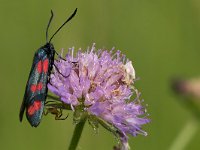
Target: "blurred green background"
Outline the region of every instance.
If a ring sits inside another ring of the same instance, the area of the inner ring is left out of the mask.
[[[18,117],[20,107],[23,97],[25,86],[31,66],[34,53],[37,49],[45,43],[45,29],[50,16],[50,10],[53,9],[55,16],[50,29],[50,35],[54,32],[73,11],[77,6],[78,10],[77,16],[55,37],[53,41],[55,48],[59,51],[63,48],[67,49],[72,46],[86,48],[95,42],[97,48],[105,47],[110,49],[114,46],[122,51],[133,61],[137,76],[142,79],[136,82],[136,86],[142,93],[142,97],[148,105],[148,112],[152,121],[143,128],[150,134],[146,137],[140,136],[129,139],[132,149],[139,150],[149,149],[152,150],[168,150],[175,139],[183,127],[192,116],[190,112],[179,103],[177,98],[170,89],[170,79],[175,76],[192,77],[199,76],[200,52],[200,1],[196,0],[126,0],[122,1],[110,0],[83,0],[85,1],[55,0],[36,0],[32,1],[18,0],[16,1],[0,0],[0,53],[1,57],[0,62],[0,96],[0,149],[5,150],[41,150],[45,149],[52,150],[58,149],[62,150],[66,150],[69,144],[74,128],[71,115],[64,121],[55,121],[52,115],[43,118],[42,122],[38,128],[32,128],[25,118],[20,124]],[[92,128],[87,124],[84,129],[78,148],[80,150],[93,150],[111,149],[116,142],[111,134],[101,127],[99,133],[95,134]],[[200,131],[198,129],[197,132],[185,149],[189,150],[199,150],[200,146]]]

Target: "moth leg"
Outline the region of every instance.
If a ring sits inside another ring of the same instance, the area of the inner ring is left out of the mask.
[[[60,101],[59,97],[56,97],[51,95],[47,95],[48,100],[49,99],[52,99],[60,102]],[[56,101],[52,101],[50,102],[54,102]]]
[[[63,75],[59,70],[57,66],[54,64],[53,64],[57,72],[62,75],[62,76],[66,78],[70,76],[69,75],[67,76]]]
[[[65,59],[59,54],[58,53],[55,49],[55,52],[59,58],[66,61],[66,59]]]
[[[62,109],[54,108],[56,107],[50,107],[52,108],[47,108],[47,109],[46,113],[45,111],[43,112],[45,116],[46,115],[49,113],[52,113],[50,114],[55,115],[55,120],[65,120],[68,116],[67,114],[67,117],[62,117],[63,113],[62,115]]]
[[[55,120],[64,120],[68,118],[68,114],[66,117],[62,118],[61,118],[63,114],[62,113],[62,109],[58,110],[60,111],[57,110],[58,112],[56,116],[55,115]]]
[[[62,109],[60,109],[58,116],[60,119],[63,114],[62,113]]]
[[[46,101],[45,104],[46,106],[48,103],[52,103],[56,101]]]
[[[46,112],[44,109],[43,113],[46,117],[48,113],[49,113],[47,109]]]

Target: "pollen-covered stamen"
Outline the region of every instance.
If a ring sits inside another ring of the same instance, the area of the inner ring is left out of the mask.
[[[41,108],[41,101],[37,100],[35,100],[33,104],[28,107],[27,111],[28,115],[32,116],[30,115],[32,115]]]

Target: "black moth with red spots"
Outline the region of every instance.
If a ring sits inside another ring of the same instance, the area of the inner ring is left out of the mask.
[[[48,24],[46,32],[46,35],[47,43],[36,51],[33,60],[33,62],[29,76],[26,86],[25,92],[22,104],[21,105],[19,117],[21,122],[22,121],[24,112],[26,108],[26,116],[31,126],[37,127],[39,124],[41,120],[43,113],[46,99],[48,90],[47,85],[49,81],[49,76],[51,72],[52,68],[54,64],[54,57],[55,53],[57,54],[51,41],[53,38],[64,25],[75,16],[77,9],[74,12],[53,35],[48,42],[48,30],[53,17],[53,13],[51,10],[51,17]]]

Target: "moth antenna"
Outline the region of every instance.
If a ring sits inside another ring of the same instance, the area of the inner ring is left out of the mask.
[[[72,15],[57,29],[50,39],[49,42],[49,44],[54,37],[66,23],[72,19],[75,15],[77,11],[77,8],[76,8]]]
[[[48,23],[46,30],[46,43],[48,43],[48,31],[51,23],[54,15],[53,16],[53,11],[51,9],[51,16]]]

